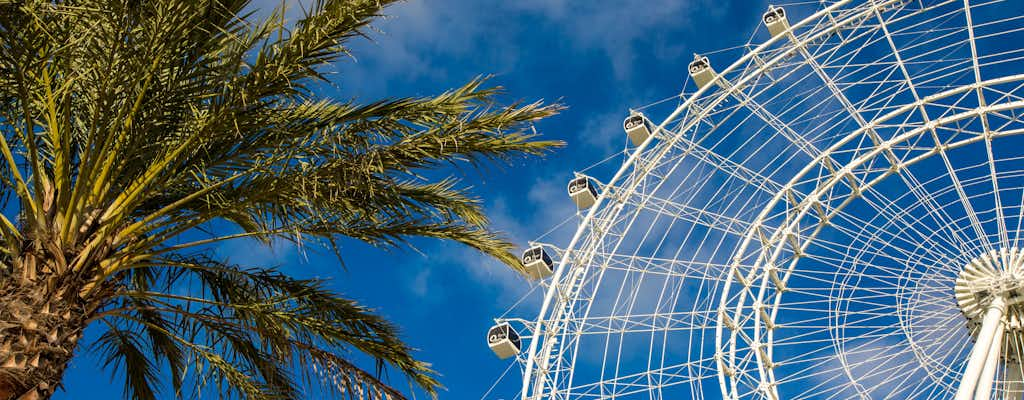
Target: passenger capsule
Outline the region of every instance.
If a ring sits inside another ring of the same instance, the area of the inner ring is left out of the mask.
[[[522,264],[532,279],[542,279],[552,275],[554,269],[554,265],[552,260],[546,252],[541,246],[537,246],[527,249],[522,256]]]
[[[633,113],[624,120],[624,130],[634,146],[638,146],[645,142],[650,135],[651,130],[649,122],[642,113]]]
[[[518,333],[513,329],[509,323],[505,322],[496,325],[490,328],[487,337],[489,348],[501,359],[505,359],[518,354],[521,348],[521,342]]]
[[[579,209],[581,210],[589,208],[594,205],[598,196],[597,190],[593,182],[588,177],[579,177],[570,181],[568,185],[568,193]]]
[[[716,80],[717,76],[716,72],[711,68],[710,63],[707,57],[696,55],[694,55],[694,60],[689,65],[688,69],[690,75],[697,84],[699,88],[703,88]]]
[[[784,9],[779,7],[769,6],[768,11],[763,14],[763,22],[767,28],[772,37],[778,36],[783,33],[790,27]]]

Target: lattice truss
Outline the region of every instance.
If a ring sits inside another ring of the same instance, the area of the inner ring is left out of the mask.
[[[785,4],[791,29],[773,37],[761,26],[745,47],[709,57],[718,74],[716,82],[679,97],[678,102],[645,110],[646,114],[668,116],[602,187],[597,204],[586,213],[572,242],[562,252],[539,317],[530,324],[532,341],[521,357],[524,399],[718,399],[952,398],[971,352],[977,324],[968,323],[953,293],[958,275],[971,260],[994,251],[998,255],[1021,246],[1024,205],[1024,75],[1024,1],[969,0],[929,1],[870,0]],[[1020,329],[1001,338],[1004,351],[991,394],[998,398],[1022,398]]]

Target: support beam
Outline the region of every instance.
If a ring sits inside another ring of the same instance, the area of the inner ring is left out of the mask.
[[[1020,400],[1024,394],[1024,374],[1022,374],[1022,367],[1020,361],[1012,361],[1006,363],[1005,382],[1005,391],[1003,394],[1002,400]]]
[[[961,379],[960,385],[954,400],[971,400],[975,393],[983,370],[988,360],[991,346],[997,332],[1002,326],[1002,319],[1006,310],[1006,303],[1002,296],[996,295],[993,299],[986,312],[974,347]],[[997,356],[993,362],[998,362]]]
[[[997,325],[997,329],[991,343],[985,364],[978,382],[975,392],[974,400],[990,400],[995,382],[995,377],[998,367],[1001,363],[1001,359],[1004,325],[1001,321]]]

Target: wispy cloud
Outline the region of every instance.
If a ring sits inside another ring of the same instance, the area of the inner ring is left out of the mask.
[[[257,20],[267,18],[274,11],[283,7],[285,11],[284,19],[288,22],[293,22],[301,18],[305,13],[313,4],[315,0],[255,0],[251,2],[249,7],[253,13],[252,19]]]
[[[389,84],[400,84],[419,79],[436,80],[450,78],[450,65],[474,64],[492,67],[481,72],[503,74],[535,61],[529,59],[543,54],[521,54],[525,41],[537,40],[532,34],[539,30],[549,34],[551,51],[558,49],[565,52],[557,54],[558,59],[585,57],[589,60],[603,59],[618,80],[629,80],[634,73],[640,46],[644,46],[643,54],[660,58],[652,63],[683,57],[683,45],[654,32],[663,32],[689,25],[697,12],[707,12],[711,0],[680,1],[676,0],[628,0],[613,2],[556,0],[530,0],[511,2],[500,0],[485,0],[470,2],[455,0],[410,0],[393,6],[386,10],[388,18],[374,25],[381,33],[373,36],[374,51],[358,55],[362,68],[345,68],[345,83],[363,93],[383,93],[393,88]]]
[[[581,140],[582,144],[597,150],[604,154],[611,154],[617,150],[621,150],[626,140],[626,138],[621,127],[625,113],[618,110],[595,115],[585,122],[581,134]]]
[[[494,197],[487,210],[492,222],[492,227],[503,232],[509,240],[525,248],[528,242],[537,238],[561,222],[568,220],[560,229],[556,229],[541,239],[546,243],[561,245],[567,244],[576,228],[575,208],[564,192],[563,177],[548,177],[535,180],[526,193],[527,204],[512,205],[508,197]],[[445,249],[437,263],[458,268],[479,287],[493,295],[496,304],[511,305],[535,288],[536,282],[530,281],[490,257],[463,246],[438,244]],[[409,281],[411,291],[416,292],[428,287],[443,291],[446,275],[423,271]],[[542,298],[542,292],[533,292],[519,304],[530,313],[536,312]]]
[[[655,32],[666,32],[675,27],[689,25],[695,12],[703,8],[714,10],[709,0],[680,1],[676,0],[625,0],[613,2],[556,0],[527,0],[508,3],[511,8],[523,10],[541,15],[550,22],[561,27],[564,36],[559,39],[568,41],[574,46],[581,49],[594,49],[602,51],[619,79],[628,79],[633,72],[637,54],[636,46],[640,42],[658,36]],[[666,41],[657,44],[655,53],[668,57],[679,56],[680,49]]]
[[[268,244],[252,239],[237,239],[225,242],[218,248],[218,252],[224,257],[227,262],[248,267],[275,267],[301,261],[301,251],[293,242],[278,239],[272,241]]]

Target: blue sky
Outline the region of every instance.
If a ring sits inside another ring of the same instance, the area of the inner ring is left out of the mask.
[[[353,42],[353,56],[330,68],[338,88],[328,95],[340,99],[370,100],[388,96],[431,95],[462,84],[480,74],[495,74],[491,83],[507,87],[508,99],[560,101],[570,107],[562,114],[536,125],[546,138],[566,140],[568,147],[544,159],[518,161],[510,166],[492,166],[482,171],[452,171],[471,185],[484,200],[495,227],[524,245],[573,215],[574,210],[563,189],[571,174],[612,156],[612,160],[588,172],[601,178],[613,174],[627,142],[620,125],[629,108],[679,94],[692,54],[744,44],[768,3],[760,1],[684,0],[410,0],[385,10],[389,18],[377,21],[372,39]],[[373,307],[402,327],[408,343],[420,349],[419,358],[433,363],[447,389],[442,398],[479,399],[510,363],[495,358],[485,345],[485,330],[533,285],[499,265],[460,246],[433,241],[417,241],[415,250],[383,251],[350,241],[344,244],[345,269],[330,255],[311,249],[289,247],[257,248],[246,242],[227,243],[218,251],[235,262],[277,265],[296,275],[330,278],[333,289]],[[113,380],[94,357],[78,357],[68,371],[65,388],[55,399],[81,399],[121,397],[121,380]],[[514,367],[493,398],[513,398],[520,372]],[[537,290],[516,311],[516,316],[533,319],[541,299]],[[575,227],[573,221],[548,235],[546,241],[564,245]],[[395,386],[406,387],[400,376],[391,376]],[[275,6],[278,0],[261,0]]]

